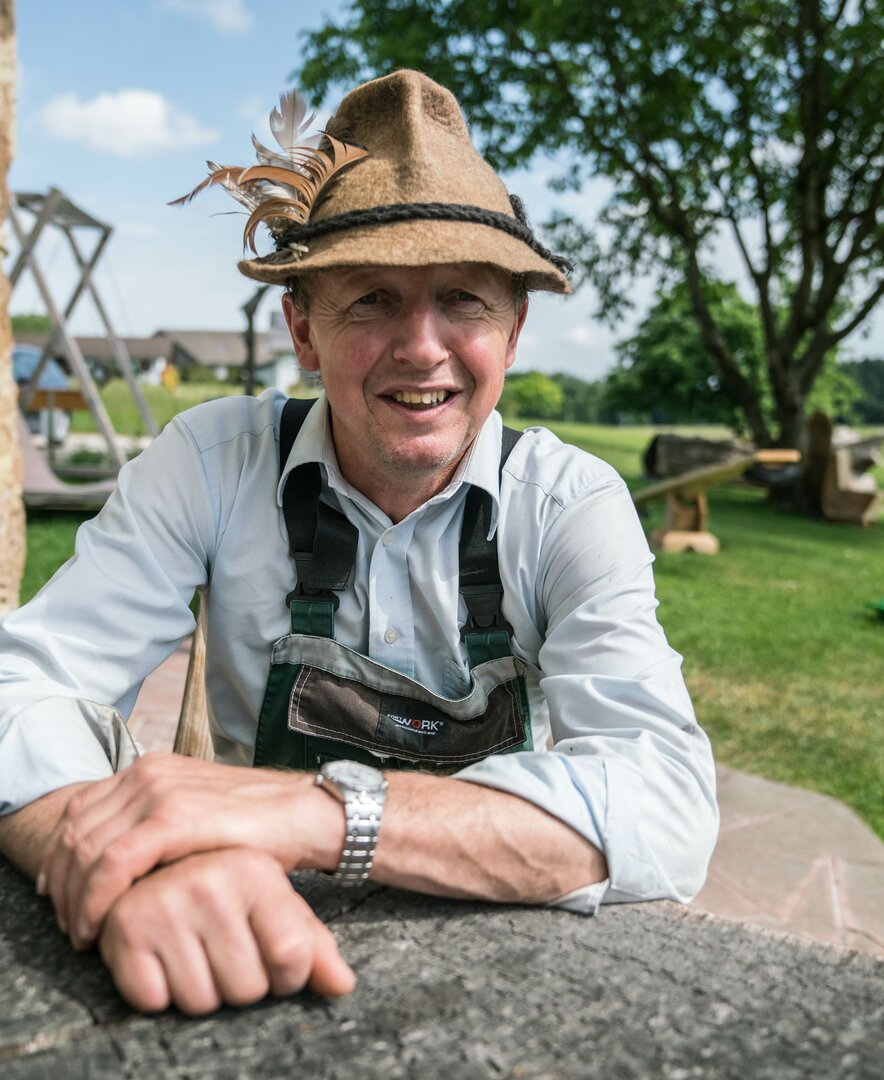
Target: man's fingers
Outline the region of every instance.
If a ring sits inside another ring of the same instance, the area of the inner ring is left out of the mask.
[[[64,906],[72,940],[76,948],[85,948],[94,941],[108,912],[116,901],[133,883],[169,857],[165,846],[169,830],[163,823],[151,819],[142,822],[130,831],[106,842],[100,833],[85,838],[82,847],[85,862],[89,862],[89,853],[94,850],[101,853],[87,866],[79,866],[69,859]]]
[[[315,951],[312,975],[308,983],[309,989],[315,993],[325,996],[343,996],[352,992],[356,985],[356,976],[349,964],[342,957],[332,934],[327,932],[331,942],[320,945]]]
[[[243,919],[226,922],[223,933],[205,933],[201,940],[219,992],[224,1003],[235,1006],[241,1006],[255,1003],[265,997],[271,989],[269,976],[249,923]]]
[[[130,796],[114,777],[91,786],[71,799],[55,831],[47,844],[38,881],[38,890],[51,895],[59,923],[67,933],[71,928],[72,916],[71,902],[76,899],[82,886],[82,879],[99,856],[110,839],[121,834],[129,827],[131,814],[126,813]]]
[[[172,1002],[182,1013],[191,1016],[205,1015],[217,1010],[222,1004],[222,997],[202,941],[191,933],[168,938],[161,946],[159,951]]]
[[[117,939],[107,934],[100,940],[100,951],[104,962],[110,971],[119,993],[131,1006],[142,1012],[153,1013],[165,1010],[172,1003],[163,965],[154,953],[139,949],[125,950]]]
[[[355,975],[340,954],[333,934],[315,915],[308,905],[293,889],[285,876],[281,874],[277,896],[263,898],[252,910],[251,925],[269,977],[271,990],[276,996],[288,996],[308,986],[317,993],[330,996],[339,996],[349,993],[355,986]]]
[[[70,798],[58,823],[52,831],[45,845],[37,877],[37,892],[43,895],[49,893],[48,880],[51,865],[64,833],[70,834],[71,820],[78,819],[94,805],[106,799],[119,785],[122,773],[103,780],[79,786],[77,791]]]

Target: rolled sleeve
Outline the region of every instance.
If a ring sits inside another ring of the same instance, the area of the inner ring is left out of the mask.
[[[76,782],[101,780],[132,763],[142,751],[117,710],[109,706],[73,698],[53,697],[23,708],[13,715],[5,716],[0,726],[0,815],[12,812],[52,791]]]

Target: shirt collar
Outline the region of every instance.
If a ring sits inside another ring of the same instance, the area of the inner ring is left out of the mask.
[[[277,503],[281,506],[284,486],[290,472],[300,465],[314,461],[324,467],[329,488],[366,505],[370,501],[349,484],[341,474],[334,449],[329,420],[327,398],[323,390],[307,415],[290,452],[277,488]],[[493,410],[467,454],[459,465],[450,483],[430,501],[435,502],[453,497],[466,484],[478,487],[490,494],[492,501],[491,525],[488,539],[492,538],[496,530],[499,516],[499,468],[501,448],[502,423],[500,415]]]

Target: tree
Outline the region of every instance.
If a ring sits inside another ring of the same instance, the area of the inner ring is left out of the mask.
[[[745,419],[722,385],[712,354],[707,348],[698,324],[691,318],[691,300],[687,286],[681,282],[669,290],[661,290],[634,337],[618,345],[618,363],[606,380],[604,402],[614,412],[645,416],[656,423],[721,423],[743,432]],[[706,302],[726,340],[742,375],[751,382],[760,381],[763,367],[763,330],[759,312],[741,296],[734,284],[707,280],[704,284]],[[854,382],[842,371],[833,353],[827,360],[809,399],[810,406],[843,417],[860,394]],[[760,401],[766,423],[773,422],[773,402],[767,393]]]
[[[0,271],[0,615],[17,606],[25,552],[25,523],[21,492],[22,473],[21,458],[17,437],[17,391],[12,374],[11,351],[12,339],[8,311],[10,285],[4,274]],[[12,0],[0,0],[0,227],[5,223],[8,207],[7,175],[13,154],[14,134],[16,64],[14,10]]]
[[[294,78],[317,97],[335,80],[348,84],[405,64],[424,70],[456,92],[489,157],[502,170],[527,164],[539,153],[563,153],[569,161],[557,185],[577,191],[589,175],[609,177],[617,187],[599,220],[591,226],[559,215],[554,232],[600,289],[603,315],[614,320],[628,301],[623,279],[656,270],[668,283],[681,280],[721,384],[759,445],[801,445],[807,400],[832,349],[866,320],[884,291],[884,229],[880,216],[884,135],[880,27],[884,18],[883,0],[626,0],[604,7],[545,0],[354,0],[342,22],[308,35],[302,63]],[[760,312],[764,365],[754,379],[745,373],[708,299],[712,253],[726,233],[732,240]],[[772,423],[763,405],[767,394],[772,402]]]
[[[563,396],[561,419],[568,422],[593,423],[603,423],[609,418],[603,401],[604,387],[601,381],[589,382],[567,373],[557,373],[552,376],[553,381],[561,388]]]
[[[858,422],[868,424],[884,424],[884,358],[867,358],[862,360],[846,362],[839,365],[839,371],[854,382],[858,389],[858,400],[854,403],[851,411]],[[835,413],[836,417],[843,418],[843,414]]]
[[[526,417],[544,419],[554,419],[561,418],[564,402],[563,391],[552,378],[538,371],[531,371],[519,374],[515,373],[507,377],[499,406],[500,410],[504,416]]]
[[[605,401],[609,408],[622,413],[647,415],[654,423],[722,423],[739,430],[743,425],[740,410],[725,391],[718,376],[713,356],[706,347],[697,324],[691,317],[691,303],[686,285],[682,283],[670,289],[660,291],[651,309],[634,336],[617,346],[618,364],[608,375],[605,391]],[[740,295],[735,286],[719,282],[705,283],[706,302],[728,343],[735,362],[746,379],[758,379],[762,351],[760,327],[756,312]]]

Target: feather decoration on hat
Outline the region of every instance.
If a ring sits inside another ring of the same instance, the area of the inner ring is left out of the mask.
[[[315,111],[305,120],[307,101],[296,90],[280,96],[279,106],[270,113],[270,129],[282,152],[264,147],[253,133],[252,141],[259,164],[251,167],[223,166],[208,161],[209,175],[187,195],[173,201],[168,205],[186,205],[202,191],[217,183],[250,211],[243,238],[244,244],[256,255],[255,236],[259,224],[266,224],[274,239],[292,224],[306,224],[321,197],[326,193],[329,183],[342,169],[366,156],[369,152],[359,145],[342,141],[324,132],[298,142],[299,137],[315,118]]]

